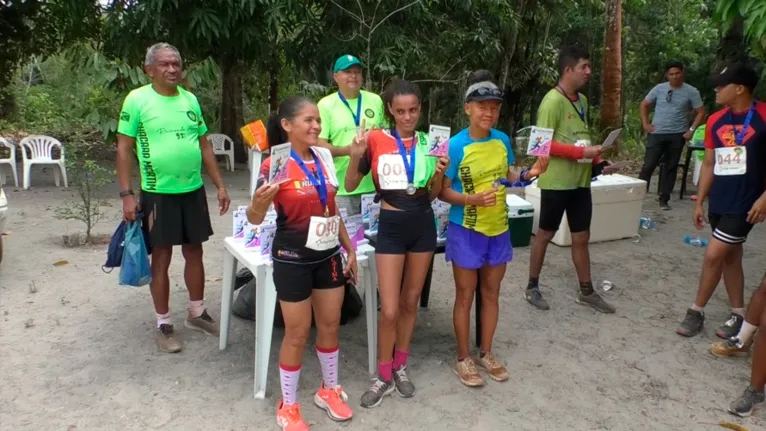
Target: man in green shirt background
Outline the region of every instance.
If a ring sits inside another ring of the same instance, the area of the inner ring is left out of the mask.
[[[589,252],[590,227],[592,215],[592,202],[590,185],[595,164],[606,173],[613,173],[606,162],[601,162],[599,156],[602,150],[600,146],[592,146],[587,118],[587,99],[579,92],[587,83],[591,74],[588,52],[576,47],[565,47],[560,52],[558,62],[560,78],[557,86],[546,94],[538,109],[537,126],[554,130],[548,170],[539,177],[538,184],[541,191],[539,224],[532,247],[530,257],[529,282],[524,298],[537,309],[546,310],[550,308],[540,292],[538,283],[548,245],[554,236],[565,213],[572,238],[571,253],[580,286],[580,292],[576,299],[577,303],[591,307],[603,313],[615,313],[614,307],[607,303],[594,291],[591,279]]]
[[[366,175],[357,189],[352,192],[346,190],[345,181],[349,160],[350,150],[352,142],[357,139],[363,123],[366,129],[383,127],[384,121],[382,99],[376,94],[361,89],[363,81],[362,64],[358,58],[352,55],[343,55],[336,60],[333,67],[334,79],[340,90],[321,99],[318,104],[321,121],[320,144],[329,148],[334,157],[336,172],[340,185],[336,198],[336,204],[341,208],[346,208],[349,216],[361,213],[361,195],[375,192],[371,174]]]
[[[181,339],[177,337],[170,319],[169,310],[170,286],[168,272],[174,246],[180,246],[185,260],[184,280],[189,292],[189,306],[185,327],[215,336],[219,334],[218,323],[210,317],[203,305],[204,290],[203,243],[213,234],[201,170],[202,164],[218,190],[219,214],[223,215],[228,209],[230,201],[218,169],[213,149],[206,136],[207,130],[197,98],[179,86],[182,78],[182,61],[178,50],[169,44],[159,43],[148,48],[145,60],[145,70],[153,83],[134,90],[125,98],[119,118],[117,144],[117,172],[125,220],[135,220],[140,210],[143,214],[141,220],[144,232],[150,241],[152,279],[150,287],[157,318],[155,337],[160,349],[167,352],[179,352],[184,347]],[[137,158],[140,172],[141,182],[140,206],[131,187],[132,165]]]

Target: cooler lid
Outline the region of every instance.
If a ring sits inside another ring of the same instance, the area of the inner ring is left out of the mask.
[[[645,181],[629,176],[618,174],[614,174],[610,175],[602,175],[598,176],[596,181],[591,181],[591,189],[616,188],[624,188],[645,187],[646,183]]]
[[[506,205],[511,209],[524,209],[533,208],[533,205],[519,196],[515,194],[507,194],[506,197]]]

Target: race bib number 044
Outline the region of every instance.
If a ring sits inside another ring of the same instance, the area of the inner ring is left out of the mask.
[[[340,223],[340,216],[324,217],[312,216],[310,222],[308,235],[306,245],[307,248],[318,251],[324,251],[336,247],[339,243],[338,239]]]
[[[715,149],[715,156],[714,175],[721,176],[744,175],[747,171],[747,149],[743,146],[738,146],[734,147],[724,147]]]
[[[379,156],[377,168],[378,178],[381,189],[386,190],[403,190],[407,189],[408,183],[407,175],[402,157],[399,154],[395,155],[388,154]]]

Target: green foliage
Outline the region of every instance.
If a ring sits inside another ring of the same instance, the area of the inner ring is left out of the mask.
[[[744,18],[744,33],[752,42],[762,57],[766,51],[766,2],[759,0],[718,0],[713,16],[727,28],[733,25],[737,19]]]
[[[99,144],[84,140],[78,140],[69,143],[66,148],[66,166],[70,187],[74,187],[76,191],[76,199],[65,203],[56,209],[56,218],[81,221],[85,226],[85,242],[90,244],[93,227],[99,222],[103,220],[108,214],[105,208],[110,204],[101,197],[101,189],[106,185],[113,182],[116,174],[114,170],[105,167],[97,162],[93,156],[101,149]]]

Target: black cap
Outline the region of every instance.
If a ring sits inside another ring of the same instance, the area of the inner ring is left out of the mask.
[[[745,86],[747,88],[752,92],[757,85],[759,80],[759,76],[754,69],[742,63],[736,63],[727,67],[726,67],[717,75],[713,77],[714,86],[721,87],[732,84]]]

